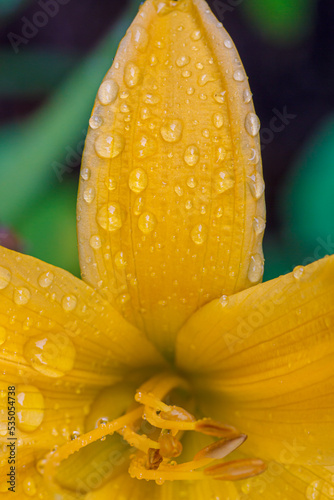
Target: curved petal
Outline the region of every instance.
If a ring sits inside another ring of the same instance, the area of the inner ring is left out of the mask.
[[[228,34],[210,11],[205,0],[181,0],[177,2],[146,0],[121,44],[114,61],[99,90],[92,115],[84,153],[78,203],[80,261],[84,280],[96,287],[130,321],[146,330],[150,338],[165,351],[173,351],[173,344],[177,330],[198,307],[223,293],[229,294],[248,287],[261,280],[263,269],[261,242],[264,229],[264,189],[258,136],[259,122],[255,114],[246,75],[237,52]]]
[[[334,372],[333,365],[334,343],[334,255],[316,262],[304,268],[298,267],[290,274],[257,286],[226,299],[213,301],[195,314],[180,332],[177,344],[177,357],[179,367],[191,373],[203,403],[206,413],[234,425],[250,436],[244,447],[261,458],[268,458],[284,462],[286,445],[295,450],[299,463],[334,464],[332,444],[334,437]]]

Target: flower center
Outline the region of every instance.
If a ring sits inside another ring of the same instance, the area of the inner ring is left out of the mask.
[[[99,440],[104,440],[106,436],[118,433],[134,450],[130,460],[129,473],[132,478],[153,480],[160,484],[167,480],[195,480],[208,478],[229,481],[249,478],[264,471],[266,467],[262,461],[255,458],[234,460],[222,462],[224,458],[243,444],[247,437],[232,426],[223,424],[208,418],[197,419],[183,407],[168,403],[173,392],[178,389],[188,391],[189,387],[186,381],[173,373],[162,373],[152,377],[137,390],[132,404],[125,414],[111,421],[101,420],[95,429],[69,442],[47,455],[45,463],[45,477],[53,483],[59,464],[83,448]],[[192,460],[184,462],[175,461],[182,453],[183,448],[181,441],[185,431],[193,431],[218,439],[196,453]],[[143,423],[150,423],[150,432],[143,432]]]

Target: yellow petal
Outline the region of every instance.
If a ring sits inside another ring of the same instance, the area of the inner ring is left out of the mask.
[[[206,413],[215,418],[234,425],[250,437],[242,448],[259,457],[286,461],[286,447],[295,448],[296,461],[323,464],[334,464],[334,457],[332,447],[334,436],[333,420],[334,416],[334,380],[333,365],[334,343],[334,255],[316,262],[304,268],[298,266],[293,273],[242,292],[227,299],[213,301],[195,314],[180,332],[177,345],[178,367],[190,372]]]
[[[261,280],[263,268],[261,242],[265,223],[262,173],[258,135],[259,123],[254,111],[246,75],[238,54],[228,34],[210,11],[205,0],[181,0],[177,2],[147,0],[122,41],[112,66],[100,87],[93,111],[84,154],[78,202],[80,259],[84,280],[99,287],[104,296],[133,323],[143,328],[161,349],[172,352],[176,331],[198,307],[223,293],[229,294],[248,287]]]

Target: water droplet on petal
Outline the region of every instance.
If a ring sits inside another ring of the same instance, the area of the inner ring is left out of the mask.
[[[172,143],[172,142],[176,142],[180,140],[182,134],[183,126],[182,121],[178,119],[173,119],[169,120],[162,126],[160,130],[162,138],[167,142]]]
[[[113,158],[119,155],[123,151],[125,143],[124,138],[121,134],[115,132],[112,134],[102,134],[98,136],[95,142],[95,148],[98,155],[102,158]]]
[[[136,49],[137,49],[143,52],[146,50],[149,42],[149,37],[148,33],[146,29],[140,26],[132,26],[131,30],[132,34],[132,42]]]
[[[189,188],[195,188],[197,185],[197,181],[195,177],[189,177],[187,180],[187,184]]]
[[[224,92],[218,92],[214,93],[213,98],[214,96],[215,101],[219,103],[224,103],[225,101],[225,97],[226,91],[222,91]]]
[[[139,229],[145,234],[147,234],[153,231],[156,225],[156,220],[155,216],[151,213],[149,212],[145,212],[139,217],[138,224]]]
[[[134,215],[140,215],[143,209],[144,205],[144,201],[143,197],[139,196],[141,197],[137,197],[134,203],[133,207],[133,211]]]
[[[207,73],[203,73],[198,79],[198,85],[201,87],[205,86],[207,83],[215,81],[217,79],[212,75]]]
[[[192,75],[191,71],[187,70],[183,70],[185,71],[182,71],[182,75],[184,78],[188,78]]]
[[[90,187],[85,190],[83,194],[83,197],[86,203],[90,204],[94,199],[95,197],[95,189],[92,187]]]
[[[191,200],[187,200],[185,204],[185,208],[188,210],[190,210],[192,207],[193,206]]]
[[[239,69],[234,72],[233,77],[235,81],[241,82],[245,80],[245,76],[244,71]]]
[[[224,46],[229,49],[231,49],[233,46],[233,44],[231,40],[227,39],[224,42]]]
[[[311,482],[306,491],[306,496],[307,500],[319,500],[322,495],[322,485],[321,480],[316,480],[312,482]]]
[[[75,308],[77,304],[77,298],[73,295],[68,295],[62,298],[62,306],[65,311],[69,312],[75,309]]]
[[[303,275],[305,270],[303,266],[298,266],[293,269],[293,275],[295,279],[299,280]]]
[[[260,158],[259,152],[254,148],[251,148],[251,155],[249,159],[250,162],[255,165],[259,162]]]
[[[17,406],[16,411],[17,421],[17,425],[20,430],[24,432],[33,432],[39,427],[43,420],[44,416],[44,408],[45,408],[43,395],[36,387],[29,385],[18,385],[16,389],[16,396]]]
[[[96,249],[102,248],[101,247],[102,243],[101,242],[101,238],[97,235],[93,235],[90,239],[90,244],[91,248]]]
[[[137,158],[146,158],[153,155],[156,151],[157,147],[156,141],[151,137],[145,134],[144,134],[135,142],[134,146]]]
[[[105,80],[101,85],[98,92],[98,97],[100,101],[103,105],[107,105],[110,104],[116,100],[118,94],[119,88],[118,83],[113,80]]]
[[[23,287],[22,288],[18,288],[14,290],[14,294],[13,298],[15,303],[18,305],[23,305],[27,304],[31,297],[31,293],[30,292],[27,288]]]
[[[145,97],[144,98],[144,103],[146,104],[150,104],[154,105],[159,103],[160,101],[160,97],[156,94],[150,93],[146,93]]]
[[[176,185],[174,189],[175,193],[179,196],[182,196],[184,192],[182,188],[182,186],[181,188],[178,184],[177,187]]]
[[[184,158],[185,162],[190,166],[194,166],[198,163],[200,156],[199,148],[195,145],[189,145],[185,151],[184,156]]]
[[[235,181],[230,174],[225,173],[227,172],[220,171],[222,172],[217,173],[215,177],[215,187],[219,193],[222,193],[229,190],[230,189],[235,185]]]
[[[250,136],[254,137],[259,133],[260,127],[260,121],[258,117],[255,113],[251,112],[247,114],[245,121],[245,126],[246,130]]]
[[[37,488],[33,478],[29,477],[27,477],[23,480],[22,487],[24,492],[28,497],[32,497],[36,495],[37,493]]]
[[[73,369],[76,356],[76,349],[68,335],[62,332],[55,333],[39,334],[29,339],[24,346],[23,351],[24,357],[33,368],[38,372],[46,376],[56,378],[61,377]]]
[[[137,168],[131,171],[129,178],[129,186],[131,190],[137,193],[138,193],[144,190],[147,186],[148,182],[148,178],[146,173],[143,169],[139,168]]]
[[[38,284],[43,288],[48,288],[53,282],[54,278],[54,274],[50,271],[49,271],[40,275],[40,276],[38,279]]]
[[[195,41],[197,41],[201,39],[202,38],[202,34],[200,30],[195,30],[191,35],[191,39]]]
[[[229,299],[227,295],[222,295],[219,300],[219,301],[222,306],[222,307],[226,307],[228,305]]]
[[[6,288],[9,284],[11,280],[11,272],[7,269],[3,267],[0,266],[0,289],[2,289]]]
[[[249,89],[245,89],[243,95],[243,99],[245,104],[247,104],[251,102],[252,98],[252,94]]]
[[[253,227],[256,234],[259,235],[263,233],[265,229],[266,225],[266,223],[264,219],[260,216],[256,217],[255,217],[253,221]]]
[[[4,344],[6,340],[7,336],[7,333],[5,328],[1,326],[0,327],[0,345]]]
[[[91,172],[89,168],[82,168],[80,174],[82,178],[82,179],[86,181],[90,179],[91,173]]]
[[[124,215],[121,207],[118,202],[114,202],[108,205],[103,205],[98,212],[97,217],[97,221],[100,226],[104,229],[110,232],[117,230],[121,228],[123,224]]]
[[[146,120],[150,118],[151,116],[151,110],[150,112],[149,108],[145,107],[141,109],[140,116],[142,120]]]
[[[96,115],[92,115],[89,121],[89,124],[92,129],[97,129],[101,126],[103,122],[102,118]]]
[[[124,74],[124,81],[126,85],[130,88],[134,87],[138,84],[140,80],[141,74],[140,70],[138,66],[132,62],[128,62],[125,67]]]
[[[251,179],[249,183],[248,184],[251,192],[254,198],[257,200],[263,195],[265,187],[264,181],[261,174],[257,173],[252,175],[250,178]]]
[[[176,65],[179,67],[183,67],[190,63],[190,58],[191,57],[183,55],[185,56],[180,56],[176,61]]]
[[[106,185],[109,191],[112,191],[116,189],[117,185],[116,179],[113,177],[109,177],[106,182]]]
[[[194,226],[192,230],[190,235],[192,240],[195,244],[200,245],[204,243],[206,239],[206,235],[207,231],[205,226],[202,224],[196,224],[198,225]]]
[[[215,113],[213,116],[213,123],[215,127],[219,129],[223,126],[224,122],[224,119],[222,114],[220,113]]]
[[[256,254],[252,256],[251,256],[249,269],[248,270],[248,278],[250,282],[255,283],[259,282],[262,277],[264,268],[264,263],[263,258],[260,254]]]
[[[117,267],[121,269],[127,266],[127,262],[125,258],[124,253],[121,251],[120,251],[115,255],[114,260],[116,267]]]

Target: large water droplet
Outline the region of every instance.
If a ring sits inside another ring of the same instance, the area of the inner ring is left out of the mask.
[[[151,137],[145,134],[144,134],[135,142],[134,149],[135,147],[136,156],[139,158],[146,158],[153,155],[156,151],[157,147],[156,141]]]
[[[190,166],[194,166],[198,163],[200,156],[199,148],[195,145],[189,145],[185,151],[184,156],[184,158],[185,162]]]
[[[56,378],[61,377],[73,369],[76,356],[76,349],[68,335],[62,332],[42,334],[40,334],[30,338],[24,346],[23,351],[24,357],[33,368],[40,373],[46,376]]]
[[[243,99],[245,104],[247,104],[251,102],[252,98],[252,94],[249,89],[245,89],[243,95]]]
[[[213,116],[213,123],[215,127],[219,129],[223,126],[224,122],[224,118],[222,114],[220,113],[215,113]]]
[[[34,479],[31,477],[26,477],[23,481],[22,486],[24,493],[29,497],[34,497],[37,493],[37,488]]]
[[[98,97],[100,101],[103,105],[107,105],[115,101],[117,97],[119,89],[118,83],[113,80],[105,80],[101,85],[98,92]]]
[[[43,288],[48,288],[52,283],[54,279],[54,274],[50,271],[49,271],[40,275],[38,279],[38,284]]]
[[[207,83],[212,82],[216,80],[214,76],[210,74],[206,73],[205,73],[200,76],[199,75],[198,81],[198,85],[201,87],[205,86]]]
[[[39,427],[43,420],[44,416],[44,411],[45,405],[43,396],[39,389],[30,385],[18,385],[16,389],[16,394],[17,406],[16,410],[17,420],[17,425],[20,430],[24,432],[33,432]]]
[[[258,200],[263,195],[265,187],[265,185],[261,174],[258,173],[254,174],[250,177],[249,187],[252,194],[255,199]]]
[[[94,187],[90,187],[86,189],[83,194],[83,197],[86,203],[91,204],[95,197],[95,191]]]
[[[82,168],[80,172],[80,175],[82,179],[86,181],[90,179],[91,173],[90,169],[86,167],[87,168]]]
[[[252,256],[251,255],[250,263],[248,271],[248,278],[250,282],[255,283],[259,282],[262,277],[264,268],[264,263],[263,258],[260,254],[256,254]]]
[[[22,288],[18,288],[14,290],[14,294],[13,296],[14,302],[18,305],[23,305],[27,304],[31,297],[31,293],[30,292],[27,288],[23,287]]]
[[[148,33],[146,29],[140,26],[136,25],[135,25],[131,27],[132,37],[132,42],[135,48],[143,52],[146,50],[149,42],[149,37]]]
[[[104,229],[110,232],[120,229],[122,227],[124,215],[121,207],[118,202],[114,202],[108,205],[103,205],[98,212],[97,217],[97,221],[100,226]]]
[[[198,30],[193,31],[191,35],[191,39],[195,41],[197,41],[201,39],[202,38],[202,34],[200,30],[196,29]]]
[[[3,267],[0,266],[0,289],[2,289],[6,288],[9,284],[11,280],[11,272],[7,269]]]
[[[223,193],[223,192],[227,191],[233,187],[235,183],[235,181],[231,175],[226,173],[226,172],[221,171],[216,174],[215,179],[215,187],[219,193]]]
[[[151,213],[149,212],[145,212],[139,217],[138,224],[139,229],[145,234],[147,234],[153,231],[156,225],[156,220],[155,216]]]
[[[305,269],[303,266],[296,266],[293,270],[293,274],[294,278],[298,280],[303,276]]]
[[[231,40],[227,39],[224,42],[224,46],[229,49],[231,49],[233,46],[233,44]]]
[[[241,82],[245,80],[245,74],[243,70],[239,69],[234,72],[233,77],[235,81]]]
[[[5,328],[1,326],[0,327],[0,345],[4,344],[7,338],[7,333]]]
[[[96,115],[92,115],[89,121],[89,124],[92,129],[97,129],[101,126],[103,122],[102,118]]]
[[[115,132],[112,134],[102,134],[98,136],[95,142],[95,148],[98,155],[102,158],[113,158],[119,155],[123,151],[125,143],[124,138],[121,134]]]
[[[202,224],[196,224],[191,231],[190,235],[192,240],[195,244],[200,245],[204,243],[206,239],[207,230],[205,226]]]
[[[126,85],[130,88],[132,88],[136,86],[139,82],[140,81],[141,73],[139,68],[136,64],[132,62],[128,62],[125,67],[124,74],[124,81]]]
[[[90,244],[91,248],[96,249],[94,250],[101,248],[102,245],[100,236],[98,235],[92,235],[90,239]]]
[[[76,308],[77,304],[77,298],[73,295],[66,295],[68,296],[64,296],[62,300],[62,305],[63,309],[67,312],[73,311]]]
[[[122,251],[118,251],[120,252],[117,252],[114,258],[114,260],[116,267],[122,269],[127,266],[127,262],[126,260],[123,252]]]
[[[144,169],[139,168],[137,168],[131,171],[129,178],[129,186],[131,190],[137,193],[138,193],[144,190],[147,186],[148,182],[148,178],[147,174]]]
[[[265,229],[266,225],[266,223],[264,219],[260,216],[256,217],[255,217],[253,221],[253,227],[256,234],[259,235],[263,233]]]
[[[312,482],[311,482],[306,491],[306,496],[307,500],[319,500],[322,495],[321,490],[322,492],[322,481],[320,480],[316,480]]]
[[[216,102],[220,103],[224,103],[225,101],[225,97],[226,91],[222,91],[224,92],[217,92],[213,94],[213,96]]]
[[[176,60],[176,65],[179,67],[183,67],[190,63],[190,57],[185,55],[181,56]]]
[[[245,121],[245,126],[246,130],[250,136],[254,137],[259,133],[260,127],[260,121],[258,117],[255,113],[251,112],[247,114]]]
[[[183,124],[181,120],[177,119],[173,119],[169,120],[162,126],[160,130],[161,134],[162,137],[165,141],[170,143],[179,141],[181,137],[183,128]]]

